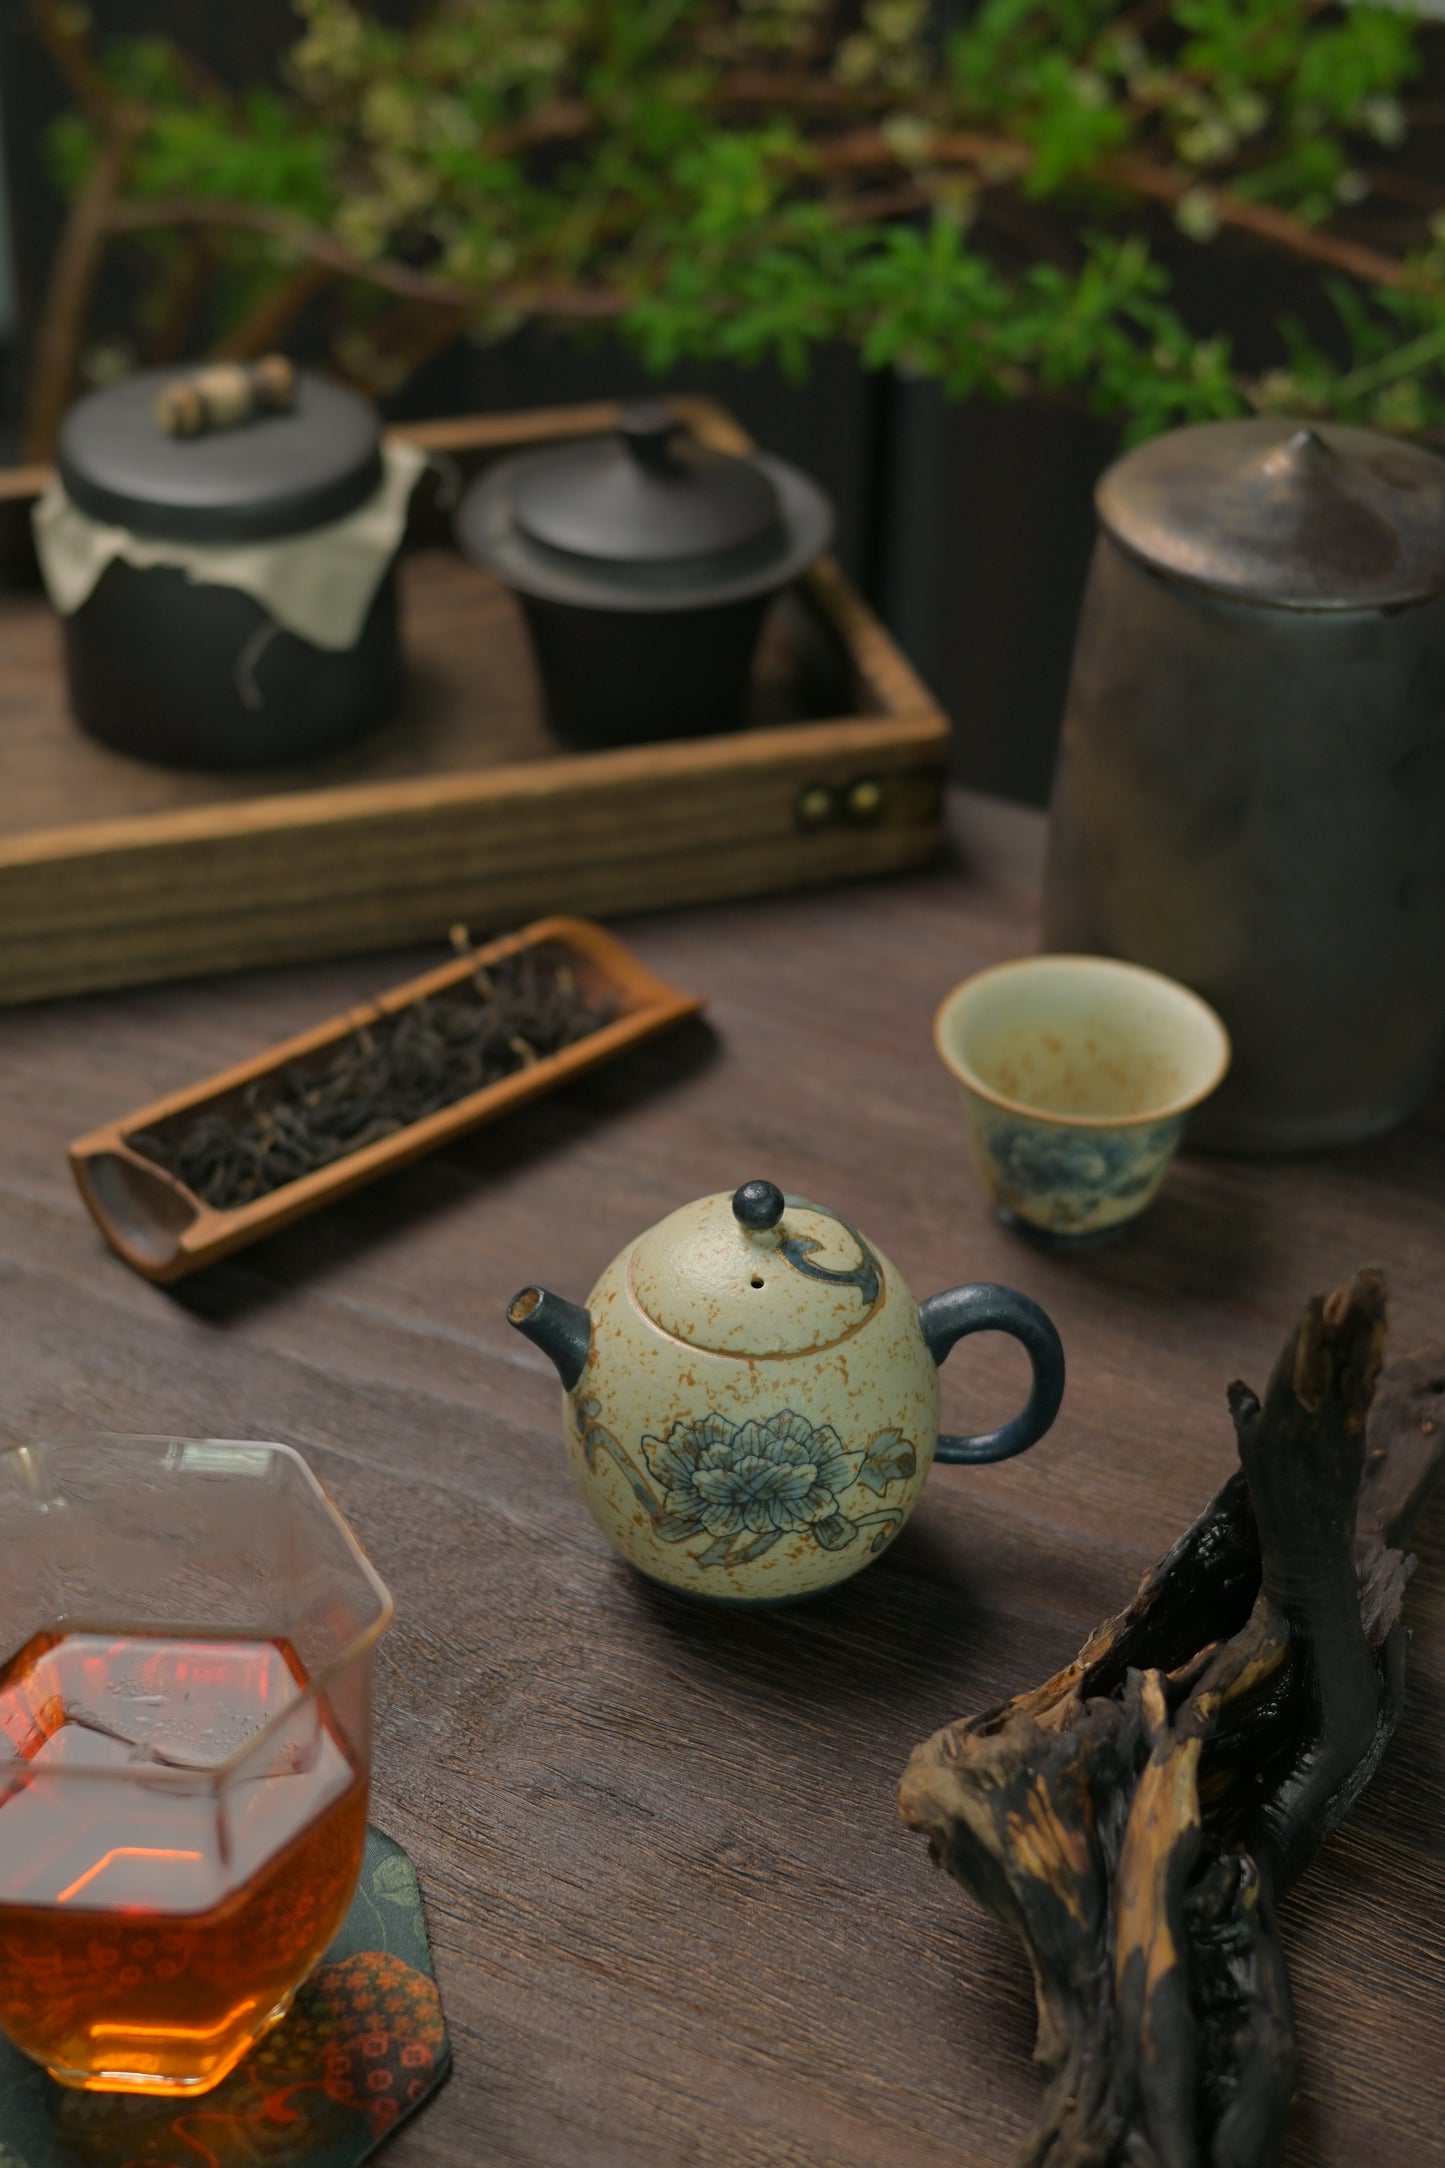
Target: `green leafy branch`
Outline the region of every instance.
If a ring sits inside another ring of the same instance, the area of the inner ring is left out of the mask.
[[[659,372],[690,358],[770,359],[800,378],[821,345],[845,340],[865,361],[937,378],[951,393],[1077,398],[1141,436],[1179,422],[1257,410],[1332,414],[1414,432],[1445,427],[1445,200],[1409,170],[1410,91],[1433,31],[1402,7],[1273,0],[982,0],[963,29],[943,37],[928,0],[871,0],[845,18],[836,0],[438,0],[412,29],[385,26],[352,0],[304,0],[280,87],[227,96],[174,47],[153,39],[98,44],[72,0],[31,0],[33,21],[71,83],[76,107],[53,131],[50,151],[73,208],[37,343],[29,440],[42,453],[86,351],[95,276],[106,250],[121,245],[141,258],[145,292],[131,344],[156,359],[199,345],[248,354],[322,322],[335,366],[383,392],[458,335],[495,339],[527,319],[615,323]],[[1229,336],[1179,297],[1195,249],[1259,252],[1324,274],[1311,324],[1282,319],[1270,355],[1242,360]]]

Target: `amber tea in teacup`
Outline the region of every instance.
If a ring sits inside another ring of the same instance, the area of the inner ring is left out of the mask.
[[[52,1613],[0,1667],[0,2029],[62,2082],[91,2089],[191,2093],[213,2086],[280,2016],[343,1922],[357,1882],[367,1830],[370,1650],[389,1617],[390,1601],[302,1461],[283,1447],[211,1441],[90,1440],[0,1455],[0,1563],[12,1566],[0,1603],[6,1626],[38,1605]]]

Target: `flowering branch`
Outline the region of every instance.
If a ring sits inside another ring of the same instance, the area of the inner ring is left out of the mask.
[[[980,0],[965,27],[943,37],[929,0],[865,0],[860,27],[839,38],[830,0],[440,0],[415,29],[387,29],[354,0],[298,0],[305,31],[285,62],[286,89],[228,98],[207,89],[184,58],[153,38],[96,50],[62,0],[31,0],[33,16],[77,100],[54,145],[75,197],[44,328],[45,390],[32,399],[35,447],[74,378],[99,256],[118,243],[161,265],[186,235],[205,234],[226,282],[213,284],[210,343],[233,353],[307,325],[380,388],[466,328],[497,337],[528,317],[617,323],[658,370],[688,358],[774,359],[796,374],[824,341],[851,341],[871,367],[899,363],[962,391],[1080,397],[1136,435],[1183,420],[1280,406],[1415,430],[1445,424],[1438,331],[1445,320],[1445,228],[1431,192],[1388,162],[1410,125],[1405,93],[1433,31],[1386,5],[1332,6],[1324,0],[1149,0],[1131,9]],[[1283,320],[1238,355],[1231,335],[1182,308],[1154,244],[1171,226],[1200,247],[1242,241],[1327,276],[1339,330],[1315,339]],[[378,331],[377,295],[401,305]]]

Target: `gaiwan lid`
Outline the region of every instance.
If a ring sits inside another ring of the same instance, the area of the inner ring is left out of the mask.
[[[176,378],[174,370],[148,370],[79,401],[67,414],[58,439],[57,468],[66,494],[77,508],[100,522],[159,539],[198,544],[234,544],[282,538],[337,521],[357,510],[380,486],[383,475],[379,424],[373,408],[358,395],[313,374],[298,371],[293,407],[192,437],[170,436],[152,414],[156,394]]]
[[[457,530],[464,549],[519,591],[584,606],[620,609],[692,608],[782,586],[826,547],[832,528],[831,508],[820,489],[797,471],[765,455],[733,456],[703,444],[659,401],[625,407],[613,432],[515,456],[497,465],[470,488],[457,514]]]
[[[700,1350],[747,1357],[796,1356],[831,1347],[872,1317],[885,1296],[886,1264],[850,1225],[820,1206],[784,1194],[770,1182],[753,1180],[734,1193],[720,1193],[680,1208],[637,1240],[627,1265],[629,1293],[646,1316],[672,1337]]]
[[[1422,600],[1445,589],[1445,462],[1423,449],[1362,428],[1271,419],[1202,424],[1160,436],[1127,454],[1102,476],[1096,498],[1100,521],[1117,542],[1156,571],[1240,601],[1303,610],[1376,608]]]

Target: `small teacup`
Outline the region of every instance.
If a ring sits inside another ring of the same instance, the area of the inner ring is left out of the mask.
[[[1186,987],[1145,967],[1093,955],[1042,955],[989,968],[960,983],[941,1004],[934,1024],[937,1051],[962,1084],[976,1158],[1002,1214],[1057,1239],[1076,1239],[1100,1234],[1137,1216],[1156,1194],[1183,1133],[1185,1114],[1217,1088],[1231,1062],[1229,1037],[1215,1011]]]

